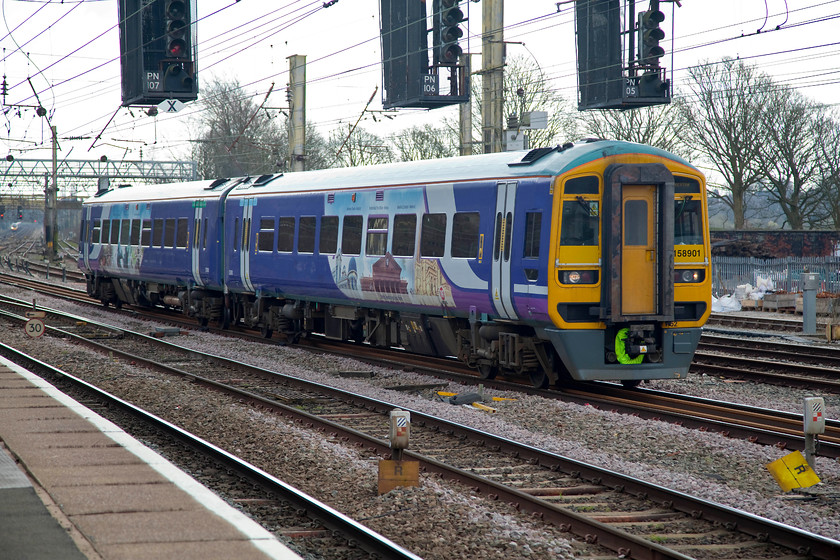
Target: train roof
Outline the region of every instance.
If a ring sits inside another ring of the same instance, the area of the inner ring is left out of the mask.
[[[628,153],[656,155],[693,167],[687,162],[671,153],[646,145],[610,140],[586,140],[579,143],[527,151],[506,152],[440,159],[403,162],[360,167],[352,167],[228,179],[209,180],[172,184],[150,184],[121,187],[100,193],[84,202],[88,204],[159,200],[218,198],[228,191],[231,196],[252,196],[256,194],[321,191],[474,180],[487,180],[515,177],[556,176],[595,159]]]

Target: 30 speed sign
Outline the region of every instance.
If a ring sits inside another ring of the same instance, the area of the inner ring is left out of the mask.
[[[44,334],[45,328],[43,320],[36,318],[31,318],[26,322],[25,326],[25,330],[26,334],[32,338],[38,338]]]

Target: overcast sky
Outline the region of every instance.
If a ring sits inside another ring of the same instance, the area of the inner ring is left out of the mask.
[[[84,159],[186,159],[190,144],[190,121],[203,109],[200,99],[175,115],[146,116],[142,110],[121,108],[117,0],[2,0],[2,70],[8,85],[1,150],[18,158],[49,158],[49,127],[30,106],[36,105],[33,87],[62,139],[59,158]],[[382,90],[377,0],[339,0],[327,8],[324,1],[200,0],[197,20],[199,84],[218,78],[236,78],[259,104],[273,82],[275,87],[267,106],[284,107],[289,55],[307,55],[307,118],[325,137],[334,128],[355,122],[373,92],[379,88],[370,109],[381,109]],[[684,87],[685,69],[704,60],[718,60],[723,56],[739,57],[771,74],[778,82],[800,88],[802,93],[825,104],[838,104],[840,90],[840,0],[680,0],[681,6],[663,0],[666,57],[662,64],[672,70],[676,88]],[[505,36],[508,56],[532,57],[552,81],[552,86],[567,99],[575,99],[575,46],[572,4],[546,0],[507,0],[505,7]],[[455,114],[455,108],[427,111],[400,111],[393,118],[374,122],[368,114],[361,125],[382,136],[416,124],[437,122]],[[468,37],[463,50],[480,55],[481,2],[464,2],[469,10]]]

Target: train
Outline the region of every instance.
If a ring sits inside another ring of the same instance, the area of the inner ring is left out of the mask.
[[[312,336],[403,350],[427,356],[457,357],[485,379],[519,377],[539,388],[571,381],[615,381],[631,387],[644,380],[685,378],[711,307],[710,249],[705,177],[683,158],[649,145],[601,139],[588,139],[547,148],[421,161],[166,184],[124,185],[104,188],[84,201],[80,227],[78,265],[86,277],[87,293],[105,305],[164,306],[195,318],[201,326],[247,326],[267,337],[283,335],[288,344]]]

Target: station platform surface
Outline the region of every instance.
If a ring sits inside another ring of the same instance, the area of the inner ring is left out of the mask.
[[[100,559],[107,560],[177,558],[181,560],[244,559],[296,559],[301,558],[268,532],[179,469],[111,423],[59,391],[30,372],[0,357],[0,558],[35,560],[69,560]]]

